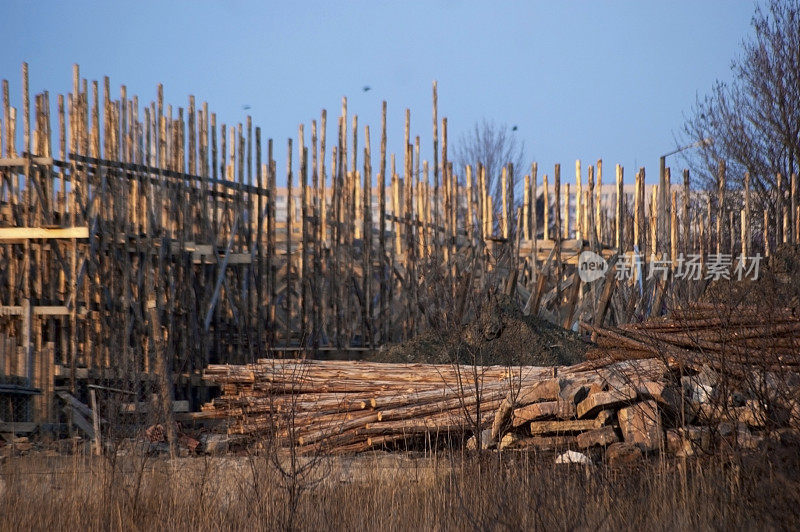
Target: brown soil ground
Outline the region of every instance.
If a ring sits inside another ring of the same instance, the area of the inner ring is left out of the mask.
[[[429,331],[403,343],[385,347],[374,353],[369,359],[380,362],[419,363],[453,363],[487,365],[529,365],[538,366],[571,365],[585,360],[585,352],[590,346],[576,334],[533,316],[524,316],[518,307],[507,299],[500,299],[485,309],[475,321],[458,330],[452,331]]]

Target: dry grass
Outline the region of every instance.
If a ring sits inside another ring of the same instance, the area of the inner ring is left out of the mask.
[[[323,474],[325,480],[303,495],[295,515],[287,515],[286,495],[269,461],[261,457],[193,458],[169,462],[162,459],[131,457],[93,459],[66,457],[47,458],[27,457],[13,459],[1,468],[7,491],[0,499],[0,529],[298,529],[321,530],[469,529],[484,530],[509,529],[788,529],[799,525],[796,509],[800,503],[800,461],[798,449],[772,448],[758,454],[708,458],[685,462],[650,461],[633,470],[613,470],[603,465],[594,467],[554,465],[551,457],[512,453],[424,458],[371,455],[331,459]]]

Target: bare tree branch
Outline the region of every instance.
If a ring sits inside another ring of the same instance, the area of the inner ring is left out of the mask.
[[[748,171],[755,202],[761,209],[774,206],[774,194],[778,173],[782,174],[786,184],[792,173],[797,173],[800,160],[800,0],[770,0],[764,9],[757,8],[752,20],[754,36],[742,43],[741,54],[732,61],[733,82],[729,84],[717,82],[708,95],[698,99],[684,126],[683,134],[688,141],[711,137],[714,142],[685,155],[697,184],[709,190],[716,186],[718,161],[726,160],[729,183],[736,188],[743,186],[744,174]]]

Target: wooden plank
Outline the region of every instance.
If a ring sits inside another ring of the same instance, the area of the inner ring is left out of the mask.
[[[62,399],[65,403],[73,409],[76,410],[85,416],[90,417],[92,416],[92,412],[90,408],[85,404],[80,401],[68,392],[64,391],[57,392],[57,396]]]
[[[13,241],[33,239],[87,239],[89,236],[89,227],[83,227],[46,228],[42,227],[0,227],[0,242],[13,243],[7,241]]]
[[[0,158],[0,167],[7,168],[21,168],[30,162],[35,165],[48,166],[52,166],[55,162],[52,157],[47,157],[35,156],[33,157],[12,157]],[[58,161],[62,164],[66,164],[60,161]]]
[[[77,411],[66,406],[62,409],[68,417],[71,417],[72,423],[80,429],[85,434],[88,439],[93,440],[94,438],[94,430],[92,424],[82,415]]]
[[[40,306],[32,307],[32,311],[33,315],[44,316],[67,316],[71,313],[67,307],[62,305],[63,306]],[[0,316],[23,315],[23,306],[0,306]]]
[[[120,413],[127,414],[136,414],[149,413],[151,410],[151,405],[147,402],[141,402],[133,403],[128,402],[120,404]],[[189,400],[174,400],[172,406],[172,411],[175,413],[184,413],[189,412],[190,408]]]
[[[0,422],[0,433],[31,433],[35,431],[37,427],[37,424],[32,422]]]
[[[546,421],[535,421],[530,423],[530,436],[557,434],[570,434],[582,432],[598,428],[599,424],[596,419],[590,419],[586,420]]]

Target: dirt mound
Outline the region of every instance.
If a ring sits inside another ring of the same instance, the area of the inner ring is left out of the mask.
[[[576,334],[533,316],[524,316],[517,306],[505,298],[500,298],[486,308],[476,320],[458,330],[446,331],[431,330],[403,343],[384,347],[370,357],[372,361],[411,363],[454,363],[488,365],[531,365],[538,366],[571,365],[585,360],[585,352],[590,346]]]

